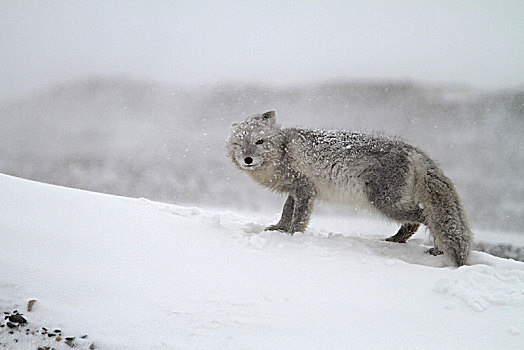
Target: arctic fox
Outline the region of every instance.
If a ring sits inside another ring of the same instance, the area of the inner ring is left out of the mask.
[[[463,206],[451,181],[425,153],[397,138],[380,135],[345,131],[336,131],[290,128],[281,129],[276,123],[276,111],[269,111],[251,117],[240,123],[235,123],[227,142],[228,153],[235,166],[247,173],[257,182],[273,191],[288,194],[279,223],[265,228],[289,233],[300,232],[306,230],[315,200],[334,201],[359,206],[380,214],[401,224],[399,231],[386,240],[394,242],[404,243],[415,233],[421,223],[426,225],[434,238],[436,247],[428,251],[433,254],[445,253],[457,267],[466,264],[472,245],[472,235]]]

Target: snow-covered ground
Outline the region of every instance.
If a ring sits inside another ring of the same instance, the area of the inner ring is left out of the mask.
[[[278,219],[278,213],[263,213],[246,216],[231,212],[182,207],[149,201],[112,196],[49,185],[0,175],[0,311],[20,310],[29,320],[32,327],[47,326],[77,336],[86,333],[99,349],[249,349],[254,348],[343,349],[518,349],[524,345],[524,263],[494,257],[485,253],[473,252],[470,266],[453,269],[443,256],[435,257],[424,253],[428,240],[423,229],[405,245],[380,240],[394,233],[396,226],[372,220],[316,216],[305,234],[290,235],[263,231],[264,226]],[[15,344],[4,326],[0,331],[0,342],[13,349],[36,349],[36,337],[23,337]],[[521,236],[481,232],[482,240],[512,239],[515,244],[523,244]],[[29,299],[37,300],[31,313],[24,310]],[[69,348],[63,343],[55,341],[55,349]]]

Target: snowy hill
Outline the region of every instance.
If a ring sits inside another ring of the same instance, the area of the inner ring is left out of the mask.
[[[19,309],[35,328],[45,325],[72,335],[87,334],[99,349],[223,349],[281,348],[408,349],[518,349],[524,344],[524,263],[494,257],[485,253],[473,252],[470,266],[452,268],[444,258],[424,254],[425,232],[421,230],[406,244],[389,243],[380,239],[393,233],[395,226],[376,222],[332,217],[315,217],[307,233],[291,236],[275,232],[264,232],[263,227],[277,219],[278,214],[266,218],[258,213],[249,218],[230,212],[210,211],[70,189],[0,175],[0,311]],[[9,334],[4,326],[0,331],[0,343],[14,349],[34,349],[42,335]],[[29,299],[37,300],[31,313],[24,310]],[[53,341],[56,349],[69,348],[62,342]]]

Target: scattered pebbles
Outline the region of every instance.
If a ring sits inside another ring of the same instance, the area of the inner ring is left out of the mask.
[[[80,349],[97,349],[95,345],[89,340],[87,335],[76,336],[64,335],[61,329],[55,328],[38,327],[27,321],[26,317],[17,310],[3,312],[3,317],[0,321],[0,349],[11,349],[17,344],[16,348],[21,349],[20,344],[42,344],[37,346],[36,350],[55,350],[71,348]],[[33,307],[34,302],[28,305],[28,312]]]

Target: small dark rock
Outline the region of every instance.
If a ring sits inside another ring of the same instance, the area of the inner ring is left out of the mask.
[[[9,328],[14,328],[18,327],[18,325],[14,323],[8,321],[6,324]]]
[[[66,337],[65,339],[69,341],[73,341],[75,339],[74,335],[73,337]]]
[[[48,333],[48,337],[53,337],[57,335],[53,333]]]
[[[82,339],[84,339],[88,337],[87,333],[86,335],[81,336]]]
[[[27,323],[27,320],[19,314],[16,314],[9,316],[9,321],[21,324],[23,324]]]
[[[65,343],[66,344],[70,347],[74,347],[74,345],[73,340],[66,340]]]
[[[43,327],[42,328],[41,326],[42,330],[47,331],[47,328]]]
[[[57,333],[61,333],[61,330],[59,329],[55,329],[54,332]]]

